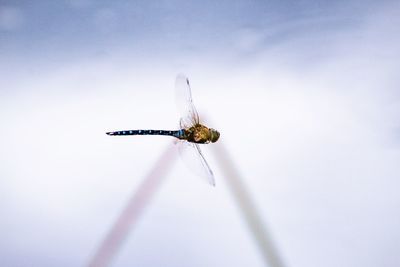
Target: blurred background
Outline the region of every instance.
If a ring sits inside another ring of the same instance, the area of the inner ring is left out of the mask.
[[[1,0],[0,6],[0,266],[86,266],[134,192],[172,140],[166,137],[147,136],[118,138],[105,135],[106,131],[130,129],[177,129],[179,119],[174,100],[174,79],[180,71],[190,78],[196,108],[221,134],[221,140],[229,152],[285,266],[400,266],[400,197],[399,193],[400,153],[400,80],[398,72],[400,65],[400,3],[396,1],[159,1],[121,1],[68,0],[14,1]],[[203,151],[216,176],[216,187],[212,188],[187,169],[181,161],[176,161],[113,260],[112,266],[265,266],[261,253],[233,197],[210,145],[203,147]]]

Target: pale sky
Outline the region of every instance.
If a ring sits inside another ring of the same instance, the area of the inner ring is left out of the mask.
[[[1,1],[0,9],[0,162],[0,266],[85,266],[133,193],[171,141],[169,137],[143,136],[121,138],[104,135],[106,131],[129,129],[177,129],[179,118],[174,101],[174,82],[176,74],[183,72],[189,77],[196,106],[201,116],[221,132],[221,140],[227,147],[286,266],[399,266],[400,231],[399,160],[400,99],[398,74],[400,49],[399,40],[400,5],[394,1],[268,1],[208,1],[204,2],[168,1],[149,2],[72,0],[68,1]],[[217,186],[212,189],[178,160],[128,236],[111,266],[264,266],[264,262],[242,215],[235,203],[212,148],[217,144],[203,146],[204,153],[215,174]]]

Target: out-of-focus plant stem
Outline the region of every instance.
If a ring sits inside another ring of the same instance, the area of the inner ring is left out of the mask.
[[[223,142],[220,141],[212,147],[217,159],[232,193],[232,194],[250,229],[253,236],[259,247],[265,262],[267,266],[274,267],[284,267],[284,263],[278,253],[272,240],[271,236],[267,230],[266,225],[262,222],[261,218],[254,205],[251,199],[251,197],[244,184],[243,180]]]

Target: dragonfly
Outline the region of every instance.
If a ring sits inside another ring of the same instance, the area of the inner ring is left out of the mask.
[[[213,173],[206,160],[201,150],[199,145],[204,144],[214,143],[218,141],[220,134],[217,130],[208,127],[201,123],[198,113],[193,102],[191,88],[188,77],[180,73],[176,78],[175,84],[176,102],[181,116],[179,126],[180,124],[179,130],[127,130],[108,132],[105,134],[112,136],[145,135],[157,135],[170,136],[176,138],[180,154],[184,158],[195,158],[189,165],[197,164],[200,163],[201,175],[206,177],[209,184],[215,186],[215,181]]]

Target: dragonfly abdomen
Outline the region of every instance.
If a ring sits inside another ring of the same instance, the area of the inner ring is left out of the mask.
[[[114,136],[129,135],[163,135],[172,136],[178,138],[182,138],[180,137],[184,135],[183,130],[124,130],[122,131],[108,132],[105,134]]]

